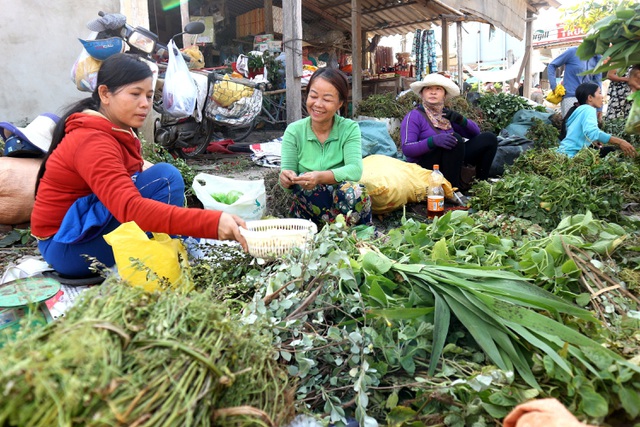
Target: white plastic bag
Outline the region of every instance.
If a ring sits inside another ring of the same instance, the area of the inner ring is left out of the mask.
[[[185,61],[173,40],[171,40],[168,45],[169,57],[162,94],[163,107],[164,111],[174,117],[186,117],[192,115],[195,107],[197,96],[197,88],[191,76],[187,65]]]
[[[203,173],[200,173],[195,176],[192,186],[195,195],[202,202],[204,209],[219,210],[230,214],[234,214],[247,221],[261,219],[266,208],[266,192],[264,180],[252,180],[248,181],[232,179]],[[243,194],[233,203],[229,205],[217,201],[212,195],[218,193],[227,193],[231,191],[237,191]]]

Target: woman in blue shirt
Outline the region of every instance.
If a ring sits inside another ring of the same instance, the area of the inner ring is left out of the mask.
[[[578,101],[568,112],[563,121],[560,146],[558,151],[571,157],[575,156],[580,149],[591,146],[600,150],[600,155],[604,156],[615,148],[613,147],[603,147],[603,144],[610,144],[618,146],[628,157],[635,157],[636,151],[632,145],[624,140],[601,131],[598,126],[596,109],[601,108],[603,104],[603,96],[599,86],[594,83],[581,83],[574,92]]]

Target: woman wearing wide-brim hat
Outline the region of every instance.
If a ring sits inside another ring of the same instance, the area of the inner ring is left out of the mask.
[[[441,171],[453,187],[461,187],[460,175],[463,163],[476,167],[476,179],[483,180],[489,178],[489,171],[497,150],[497,136],[491,133],[481,133],[477,124],[455,111],[444,108],[445,99],[460,95],[459,87],[450,79],[438,73],[428,74],[422,81],[413,82],[410,86],[413,91],[421,97],[422,103],[404,117],[401,126],[401,136],[402,150],[408,161],[415,163],[427,169],[433,169],[433,164],[438,164]]]

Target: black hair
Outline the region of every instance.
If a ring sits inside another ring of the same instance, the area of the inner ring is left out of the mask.
[[[325,80],[335,87],[343,104],[341,108],[341,112],[343,116],[346,116],[348,109],[348,104],[349,86],[347,77],[342,71],[330,68],[318,68],[311,77],[307,86],[307,97],[314,81],[318,78]]]
[[[66,120],[73,114],[89,109],[98,111],[100,107],[100,100],[98,89],[102,85],[106,86],[109,92],[114,93],[123,87],[132,83],[147,79],[153,75],[149,66],[139,57],[134,55],[123,53],[118,53],[107,58],[101,65],[97,75],[96,87],[90,97],[81,100],[69,106],[58,122],[54,129],[50,147],[42,163],[38,173],[35,189],[36,194],[41,179],[46,169],[46,163],[51,154],[57,147],[60,143],[65,135],[65,130]]]
[[[569,118],[578,107],[587,103],[589,96],[594,96],[596,92],[600,88],[598,84],[591,82],[581,83],[576,89],[575,92],[575,96],[578,102],[573,105],[569,110],[563,119],[562,124],[560,135],[560,140],[562,140],[566,137],[567,131],[566,124]]]

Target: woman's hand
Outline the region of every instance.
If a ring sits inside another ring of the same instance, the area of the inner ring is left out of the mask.
[[[316,187],[316,185],[320,184],[320,172],[314,171],[306,172],[298,176],[293,178],[293,183],[300,185],[304,189],[308,190],[312,189]]]
[[[247,243],[244,237],[240,234],[239,227],[243,227],[246,228],[246,224],[244,220],[235,215],[233,215],[223,212],[220,218],[218,228],[218,240],[234,240],[240,243],[244,250],[247,251],[248,249]]]
[[[626,156],[631,157],[635,157],[637,154],[636,149],[628,142],[618,137],[612,136],[610,140],[610,143],[617,145]]]
[[[455,123],[461,125],[464,123],[464,116],[461,114],[455,111],[448,109],[444,108],[446,109],[443,109],[444,117],[452,123]]]
[[[291,170],[282,170],[279,177],[280,183],[283,188],[289,188],[293,185],[295,184],[294,179],[298,178],[295,172]]]

